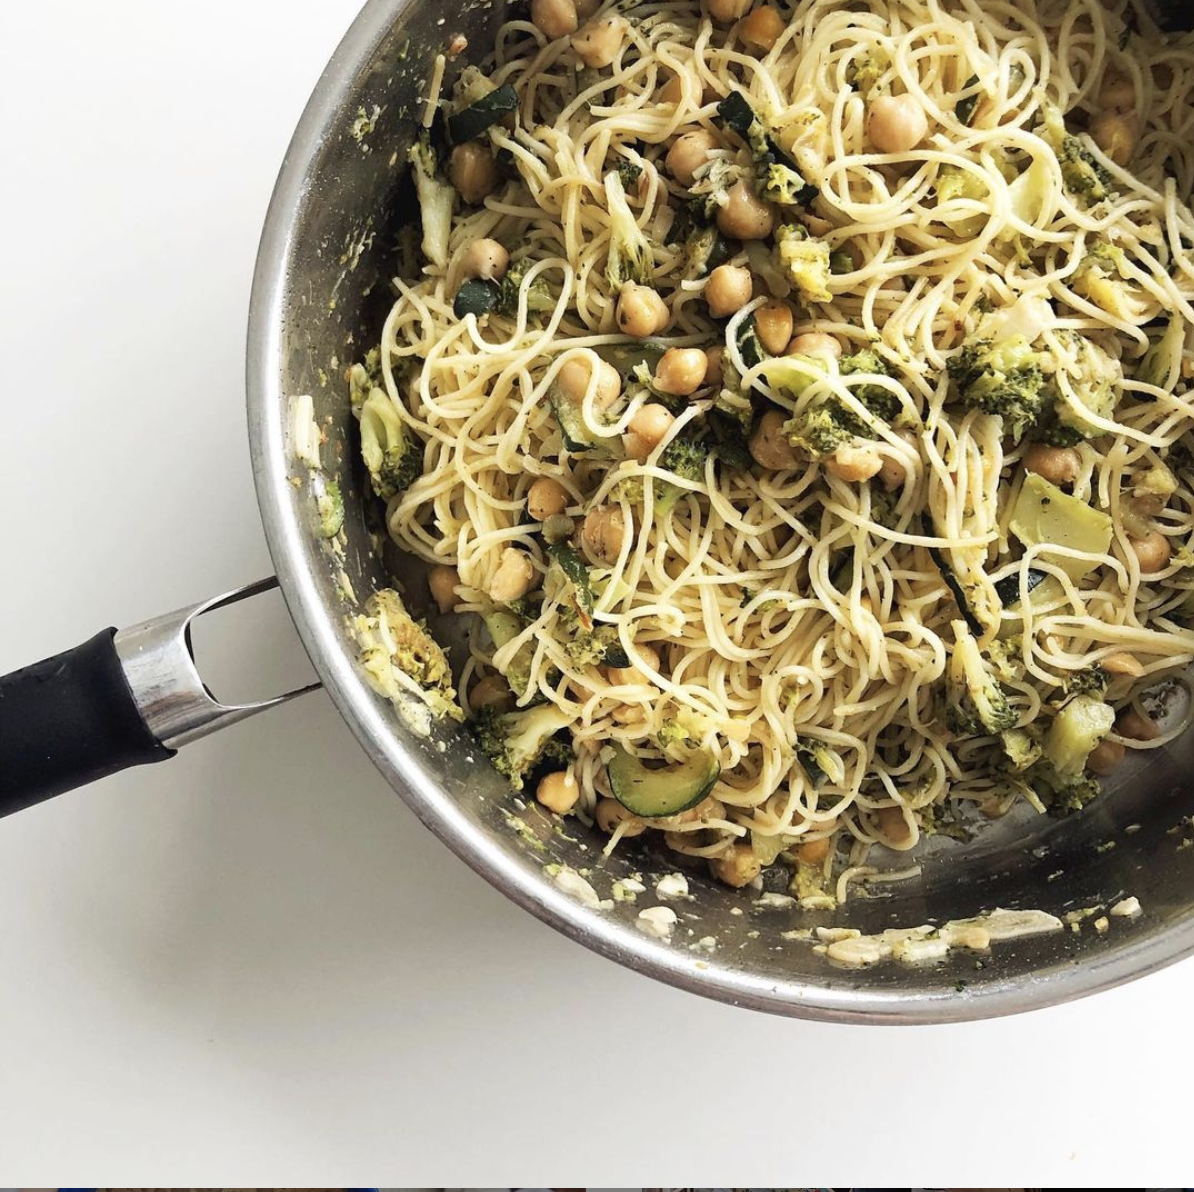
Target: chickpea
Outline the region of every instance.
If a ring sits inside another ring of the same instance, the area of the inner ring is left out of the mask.
[[[498,676],[488,676],[477,683],[470,693],[470,707],[475,711],[490,707],[502,712],[513,707],[512,694],[507,683]]]
[[[645,461],[669,432],[675,420],[667,409],[655,402],[643,406],[633,415],[629,423],[629,432],[624,439],[624,445],[628,454],[641,462]]]
[[[1073,448],[1059,448],[1036,442],[1025,453],[1023,460],[1025,470],[1039,475],[1057,485],[1069,485],[1076,479],[1081,465],[1080,454]]]
[[[547,774],[539,783],[536,792],[538,802],[557,814],[563,815],[571,811],[579,798],[580,789],[575,777],[568,771],[560,771]]]
[[[615,686],[640,685],[648,685],[652,682],[645,671],[636,665],[625,668],[606,668],[606,676],[609,683]],[[656,672],[660,671],[661,656],[654,647],[646,643],[636,643],[636,650],[646,667]]]
[[[505,276],[509,265],[509,254],[503,246],[493,239],[483,238],[470,244],[463,257],[463,273],[466,278],[478,278],[499,281]]]
[[[749,302],[753,292],[753,279],[749,269],[741,266],[720,265],[711,272],[705,286],[704,295],[711,316],[717,318],[729,316]]]
[[[879,832],[886,838],[890,846],[898,849],[911,847],[913,837],[913,831],[906,819],[902,808],[897,805],[880,809],[872,813],[872,817]]]
[[[1129,544],[1136,557],[1142,574],[1154,574],[1163,570],[1169,565],[1172,551],[1169,539],[1158,531],[1151,531],[1145,539],[1129,538]]]
[[[708,366],[708,359],[704,350],[697,348],[672,348],[665,352],[656,366],[654,381],[657,388],[664,393],[675,396],[689,396],[703,385]]]
[[[589,25],[571,38],[571,46],[588,68],[601,69],[611,65],[621,49],[628,26],[627,20],[619,15],[611,15]]]
[[[645,711],[641,706],[635,705],[623,704],[614,708],[611,715],[615,722],[622,725],[627,725],[641,722],[645,717]]]
[[[787,347],[787,353],[835,360],[841,358],[843,351],[840,341],[833,335],[823,332],[804,332],[792,339]]]
[[[670,319],[670,312],[660,295],[653,288],[626,281],[619,294],[616,314],[617,324],[622,332],[636,338],[646,338],[663,330]]]
[[[885,491],[892,492],[904,485],[907,479],[907,467],[903,459],[895,456],[885,456],[880,470],[878,474]],[[897,436],[915,448],[918,444],[917,436],[911,431],[907,429],[900,429],[896,431]]]
[[[1134,118],[1118,113],[1102,113],[1090,125],[1090,135],[1094,141],[1115,164],[1124,166],[1131,160],[1139,134],[1137,122]]]
[[[928,133],[928,121],[922,106],[914,96],[906,94],[897,97],[881,96],[871,104],[867,122],[867,133],[871,142],[879,152],[887,154],[900,154],[910,152],[922,142]]]
[[[827,470],[833,475],[844,481],[851,482],[860,482],[868,480],[873,477],[881,470],[883,463],[882,457],[872,447],[854,444],[844,444],[836,449],[824,462]]]
[[[543,476],[536,479],[530,487],[527,494],[527,510],[532,519],[537,522],[546,522],[549,518],[563,514],[569,503],[568,492],[559,481],[551,477]]]
[[[1160,729],[1152,719],[1131,708],[1121,711],[1115,722],[1114,730],[1117,735],[1126,739],[1147,742],[1157,739],[1160,735]]]
[[[1118,113],[1132,111],[1136,105],[1135,85],[1130,77],[1115,71],[1109,71],[1104,77],[1099,93],[1099,105],[1106,112]]]
[[[536,576],[535,568],[529,556],[524,552],[514,548],[506,548],[503,553],[500,562],[489,587],[489,595],[496,603],[506,603],[516,600],[525,595],[534,587]]]
[[[437,605],[441,615],[450,612],[460,604],[461,600],[456,591],[461,579],[456,568],[445,565],[437,565],[431,569],[428,578],[428,583],[431,596]]]
[[[598,563],[613,564],[617,559],[622,547],[625,525],[622,509],[617,504],[594,507],[586,516],[581,531],[582,543],[592,559]]]
[[[564,363],[556,377],[556,383],[571,402],[578,403],[582,401],[588,389],[594,366],[597,371],[594,404],[598,410],[608,409],[622,393],[622,378],[615,367],[591,354],[572,356]]]
[[[498,183],[498,173],[495,158],[490,150],[472,141],[454,148],[449,160],[448,173],[451,182],[466,203],[477,205],[495,189]]]
[[[1125,747],[1122,743],[1105,740],[1096,745],[1087,758],[1086,768],[1098,775],[1107,775],[1113,772],[1124,760],[1127,753]]]
[[[799,461],[795,450],[784,433],[785,415],[777,410],[769,410],[763,414],[754,428],[749,439],[748,446],[752,458],[762,467],[777,471],[787,471],[793,469]]]
[[[762,240],[771,235],[775,222],[775,212],[771,205],[758,198],[748,184],[740,181],[729,189],[727,203],[719,208],[717,216],[717,226],[724,236],[741,240]]]
[[[833,843],[832,837],[827,836],[798,846],[795,851],[798,858],[802,863],[818,865],[822,864],[831,851]]]
[[[1116,675],[1125,675],[1135,678],[1143,677],[1145,673],[1144,667],[1134,655],[1124,651],[1117,651],[1101,659],[1100,664],[1108,673]]]
[[[531,21],[550,41],[570,35],[577,30],[579,23],[577,4],[570,0],[531,0]]]
[[[598,801],[595,811],[595,818],[601,830],[611,835],[622,825],[627,825],[621,835],[625,838],[641,836],[648,825],[630,812],[613,798],[603,798]]]
[[[751,12],[742,23],[739,31],[744,43],[752,48],[766,53],[772,49],[785,29],[785,22],[777,10],[769,5],[764,4]]]
[[[745,14],[754,0],[708,0],[707,6],[712,20],[722,24],[730,24],[739,19]]]
[[[772,355],[781,355],[792,337],[794,319],[791,309],[783,302],[770,302],[755,310],[756,331],[763,347]]]
[[[708,386],[721,385],[723,377],[723,370],[722,365],[724,349],[721,345],[709,349],[706,353],[706,369],[703,381],[704,385]]]
[[[761,873],[761,864],[750,845],[746,844],[735,844],[719,857],[710,859],[709,864],[710,870],[714,877],[731,887],[740,888],[747,886]]]
[[[659,92],[658,102],[673,105],[680,103],[683,97],[683,86],[679,75],[673,75]]]
[[[717,138],[706,129],[700,128],[684,133],[674,142],[666,156],[666,167],[677,182],[686,187],[691,186],[695,180],[695,172],[707,162],[709,152],[717,147]]]

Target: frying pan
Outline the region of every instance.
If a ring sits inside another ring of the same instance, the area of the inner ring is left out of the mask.
[[[254,282],[248,338],[248,428],[259,503],[277,577],[125,630],[108,629],[75,649],[0,680],[0,816],[131,766],[162,762],[195,739],[302,693],[290,691],[259,705],[225,707],[208,694],[190,652],[190,626],[206,612],[278,585],[323,686],[375,764],[424,823],[470,866],[527,910],[594,950],[653,977],[719,1000],[789,1015],[840,1021],[928,1023],[1008,1014],[1079,997],[1152,971],[1194,952],[1194,786],[1188,780],[1194,749],[1190,736],[1134,764],[1082,815],[1061,820],[1010,816],[969,842],[929,842],[915,880],[878,885],[835,910],[805,911],[775,889],[730,891],[696,870],[687,871],[688,896],[666,903],[676,921],[661,935],[657,881],[684,863],[628,841],[611,857],[578,820],[558,821],[520,800],[482,760],[466,731],[440,725],[425,733],[370,686],[359,668],[349,618],[377,588],[403,582],[415,613],[428,613],[422,569],[385,546],[377,507],[360,471],[342,371],[379,337],[396,258],[393,230],[414,217],[401,169],[434,55],[459,33],[469,41],[448,74],[484,57],[505,14],[502,4],[473,0],[452,11],[417,0],[370,0],[329,62],[289,147],[265,224]],[[815,948],[817,929],[855,929],[867,933],[968,917],[997,908],[1043,911],[1062,922],[1059,930],[995,944],[987,956],[957,951],[932,964],[883,963],[860,969],[838,965]],[[335,550],[319,530],[319,480],[294,455],[294,398],[307,394],[326,441],[320,451],[323,475],[338,482],[345,499],[345,546]],[[1131,896],[1143,909],[1134,917],[1105,914]]]

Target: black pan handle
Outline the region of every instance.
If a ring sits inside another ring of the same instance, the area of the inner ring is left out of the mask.
[[[176,753],[157,740],[146,724],[126,677],[114,644],[116,629],[108,629],[76,648],[0,678],[0,816],[10,814],[123,769],[165,760]]]
[[[190,626],[197,616],[277,587],[273,578],[122,631],[108,629],[76,648],[0,678],[0,818],[127,768],[165,761],[182,745],[319,687],[316,683],[261,703],[231,706],[217,702],[198,675],[190,643]]]

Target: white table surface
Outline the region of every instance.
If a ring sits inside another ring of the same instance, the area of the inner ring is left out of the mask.
[[[587,953],[515,909],[426,834],[367,761],[322,695],[193,746],[168,765],[119,776],[0,824],[0,1178],[11,1185],[804,1184],[1163,1185],[1190,1171],[1188,1056],[1194,969],[1190,962],[1093,1000],[1012,1020],[940,1029],[847,1028],[767,1018],[668,990]],[[356,0],[24,0],[0,4],[0,100],[5,166],[0,172],[4,556],[0,601],[0,672],[75,644],[106,624],[128,624],[270,573],[250,479],[243,420],[243,333],[256,240],[278,164],[310,88],[356,9]],[[268,688],[294,645],[281,625],[257,641],[246,628],[226,649]]]

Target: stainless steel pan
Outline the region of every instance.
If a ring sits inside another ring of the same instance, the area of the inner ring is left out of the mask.
[[[432,56],[457,32],[470,41],[455,67],[482,58],[502,17],[501,4],[468,2],[460,12],[411,0],[371,0],[333,57],[294,135],[267,218],[255,279],[248,340],[248,423],[259,502],[282,593],[323,685],[371,758],[422,821],[469,865],[522,906],[585,945],[646,974],[709,997],[784,1014],[842,1021],[937,1022],[1013,1013],[1084,995],[1157,969],[1194,951],[1194,793],[1194,740],[1138,766],[1081,818],[1004,822],[969,844],[948,844],[923,858],[923,876],[828,912],[806,912],[722,887],[690,872],[691,899],[670,904],[680,916],[670,941],[644,933],[639,912],[658,903],[653,883],[677,861],[624,846],[612,859],[573,820],[565,827],[514,800],[461,730],[420,737],[363,680],[344,618],[396,569],[419,608],[425,591],[417,567],[378,552],[378,513],[359,475],[342,370],[377,339],[387,303],[393,229],[407,217],[400,167]],[[210,698],[190,656],[187,626],[207,608],[258,592],[266,583],[118,634],[110,630],[78,649],[0,681],[0,813],[7,813],[128,765],[164,760],[185,743],[270,705],[226,709]],[[1078,928],[997,945],[986,958],[958,953],[935,965],[843,969],[785,933],[818,926],[855,927],[867,932],[973,915],[999,906],[1078,915]],[[348,550],[338,558],[319,534],[312,488],[288,451],[289,402],[308,393],[328,438],[322,459],[346,495]],[[1097,930],[1087,908],[1107,908],[1128,894],[1138,898],[1144,913]],[[634,902],[609,900],[615,882],[638,874],[645,889]]]

